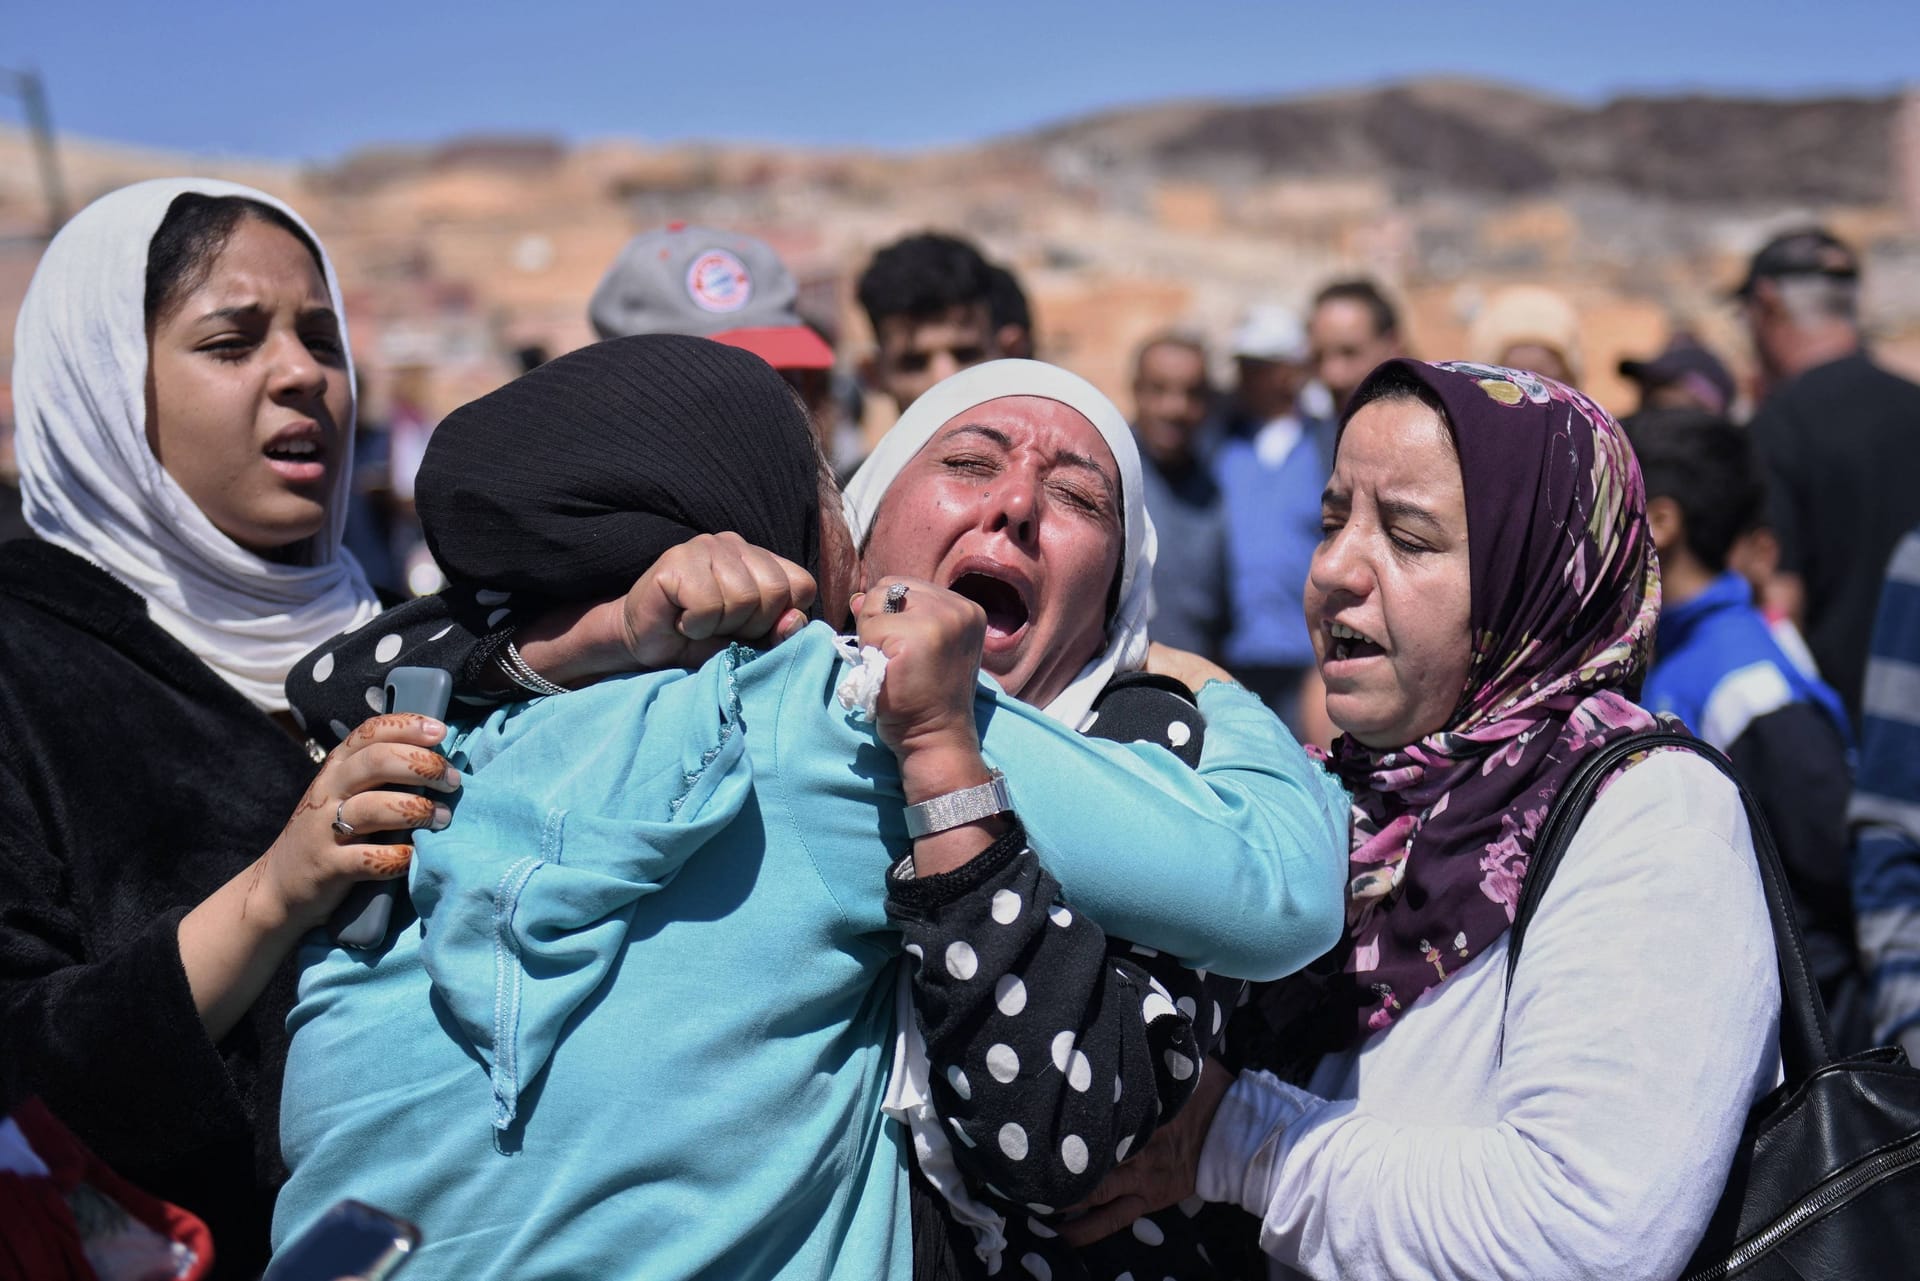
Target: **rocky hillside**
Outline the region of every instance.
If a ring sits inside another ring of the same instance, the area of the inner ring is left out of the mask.
[[[1464,81],[1421,81],[1370,90],[1239,104],[1153,106],[1064,123],[1006,145],[1081,156],[1098,169],[1140,171],[1206,181],[1363,175],[1385,179],[1397,194],[1461,193],[1510,197],[1542,195],[1584,186],[1676,201],[1730,204],[1769,200],[1874,205],[1892,196],[1887,160],[1900,100],[1896,96],[1791,100],[1712,97],[1622,97],[1593,108],[1496,85]]]
[[[676,220],[740,229],[769,239],[801,279],[803,309],[838,333],[850,365],[868,343],[851,284],[874,248],[905,232],[934,226],[968,234],[1019,272],[1033,298],[1044,352],[1125,399],[1132,348],[1150,332],[1178,325],[1221,340],[1251,302],[1303,303],[1330,277],[1363,273],[1379,278],[1402,303],[1415,350],[1430,356],[1471,355],[1470,324],[1502,286],[1521,282],[1559,289],[1579,311],[1587,388],[1612,405],[1632,404],[1614,360],[1656,350],[1674,324],[1689,327],[1741,365],[1747,344],[1724,294],[1753,248],[1781,226],[1821,218],[1861,248],[1867,264],[1866,308],[1884,358],[1920,374],[1920,95],[1789,101],[1692,96],[1621,98],[1595,107],[1471,80],[1423,81],[1261,102],[1177,102],[1113,111],[965,147],[906,154],[481,136],[422,147],[375,147],[326,168],[152,152],[94,140],[64,139],[61,160],[74,205],[138,177],[198,171],[255,183],[288,199],[307,215],[337,258],[373,404],[401,368],[429,370],[431,403],[447,409],[509,377],[516,347],[567,349],[590,340],[584,305],[602,271],[632,234]],[[0,124],[0,376],[10,355],[13,315],[39,252],[45,215],[32,154],[20,132]],[[884,427],[888,408],[870,400],[868,428]]]

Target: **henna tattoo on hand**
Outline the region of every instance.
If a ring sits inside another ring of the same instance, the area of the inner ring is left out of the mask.
[[[413,853],[413,846],[409,844],[384,846],[371,846],[364,849],[361,856],[363,870],[373,877],[392,878],[404,873],[410,864]]]
[[[408,768],[418,777],[431,781],[437,781],[445,777],[448,771],[448,763],[444,757],[424,749],[418,749],[409,755]]]

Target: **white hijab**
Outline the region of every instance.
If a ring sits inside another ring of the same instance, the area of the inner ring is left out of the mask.
[[[885,492],[914,456],[953,418],[984,403],[1007,396],[1035,396],[1057,401],[1083,414],[1106,442],[1119,468],[1125,542],[1117,609],[1108,621],[1106,646],[1079,672],[1069,686],[1042,710],[1078,731],[1086,728],[1094,700],[1117,673],[1142,668],[1146,657],[1148,623],[1153,610],[1150,579],[1157,552],[1157,537],[1144,503],[1140,461],[1135,439],[1123,414],[1089,382],[1060,367],[1033,360],[1001,359],[974,366],[938,383],[910,406],[848,483],[844,492],[846,513],[857,546],[864,543]]]
[[[1083,415],[1106,441],[1120,470],[1124,542],[1118,609],[1108,621],[1106,646],[1043,711],[1078,731],[1090,723],[1092,702],[1117,672],[1140,669],[1146,659],[1148,622],[1152,612],[1151,577],[1157,549],[1156,534],[1144,504],[1138,448],[1124,415],[1089,382],[1061,368],[1033,360],[1003,359],[972,367],[940,382],[911,405],[845,487],[845,509],[857,546],[864,543],[885,492],[909,462],[950,420],[979,405],[1006,396],[1037,396],[1063,403]],[[897,1041],[883,1111],[908,1128],[923,1173],[948,1202],[954,1215],[975,1233],[975,1253],[990,1273],[998,1271],[1006,1242],[1003,1217],[971,1195],[953,1157],[951,1142],[932,1102],[926,1045],[914,1019],[910,976],[903,967],[896,984]]]
[[[327,639],[374,616],[379,604],[355,559],[341,546],[352,467],[352,417],[342,423],[327,525],[314,539],[310,565],[277,564],[262,558],[222,534],[154,458],[146,436],[146,383],[149,355],[144,303],[149,244],[174,199],[183,193],[243,197],[280,210],[319,243],[293,210],[259,191],[213,179],[150,180],[117,190],[84,209],[55,236],[33,277],[18,318],[13,379],[24,516],[39,536],[99,565],[144,597],[151,617],[255,705],[270,713],[288,709],[283,683],[293,663]],[[345,348],[345,319],[336,276],[323,251],[322,266]],[[352,379],[351,359],[339,376]]]

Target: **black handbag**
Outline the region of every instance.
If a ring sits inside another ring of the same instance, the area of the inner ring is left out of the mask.
[[[1656,728],[1615,741],[1582,763],[1555,798],[1530,860],[1509,938],[1506,982],[1510,988],[1528,923],[1602,782],[1631,756],[1658,748],[1682,748],[1703,757],[1740,787],[1758,860],[1778,957],[1782,997],[1780,1043],[1784,1082],[1752,1107],[1724,1192],[1681,1281],[1813,1281],[1920,1277],[1920,1074],[1894,1046],[1837,1059],[1830,1047],[1825,1010],[1809,969],[1780,859],[1760,811],[1723,754],[1688,733]]]

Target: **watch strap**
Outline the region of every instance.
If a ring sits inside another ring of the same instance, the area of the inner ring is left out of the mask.
[[[905,808],[904,815],[909,837],[916,839],[1009,811],[1014,807],[1002,772],[992,769],[988,782],[937,796]]]

